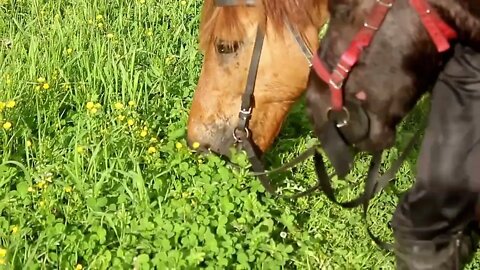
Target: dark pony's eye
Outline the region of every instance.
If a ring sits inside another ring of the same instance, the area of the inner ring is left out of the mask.
[[[239,48],[241,44],[241,42],[235,41],[229,41],[217,40],[215,45],[216,47],[217,52],[221,54],[228,54],[235,53]]]

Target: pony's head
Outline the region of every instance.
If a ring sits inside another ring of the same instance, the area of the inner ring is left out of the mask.
[[[314,60],[314,69],[310,74],[306,96],[308,112],[315,129],[316,135],[320,137],[325,131],[329,119],[336,119],[338,123],[337,127],[345,139],[362,151],[375,152],[391,147],[395,140],[396,126],[414,106],[423,93],[431,89],[446,59],[451,56],[451,49],[448,45],[453,39],[478,45],[479,27],[478,16],[479,4],[473,0],[456,1],[450,0],[427,1],[423,0],[395,1],[391,0],[329,0],[328,9],[331,16],[328,29],[322,40],[322,47],[318,50]]]
[[[202,12],[200,30],[200,46],[204,56],[203,64],[198,84],[194,94],[188,121],[188,141],[190,145],[196,142],[200,144],[200,149],[209,149],[214,152],[228,156],[230,147],[235,143],[233,132],[239,125],[239,120],[251,111],[251,117],[248,124],[249,134],[262,152],[266,151],[279,133],[283,120],[293,104],[305,90],[309,69],[308,52],[318,47],[318,34],[327,17],[325,0],[267,0],[247,1],[223,0],[217,1],[205,0]],[[242,99],[246,91],[254,91],[251,101],[248,94]],[[239,111],[246,103],[248,108],[244,108],[244,114],[239,117]]]

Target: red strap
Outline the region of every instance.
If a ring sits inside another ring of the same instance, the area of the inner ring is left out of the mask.
[[[341,56],[337,64],[331,74],[317,54],[314,55],[312,63],[314,70],[321,79],[328,84],[331,94],[331,100],[332,110],[337,111],[342,110],[343,106],[343,85],[348,76],[350,71],[358,61],[364,49],[370,45],[375,34],[382,24],[387,14],[395,0],[377,0],[369,15],[367,20],[362,28],[354,38],[346,51]],[[449,49],[450,45],[448,39],[456,38],[457,34],[454,30],[441,19],[436,12],[434,12],[425,0],[410,0],[410,4],[415,8],[428,32],[436,46],[438,51],[442,52]]]
[[[450,26],[444,22],[425,0],[410,0],[410,3],[419,15],[422,22],[428,33],[435,44],[438,52],[443,52],[449,49],[450,45],[448,39],[453,39],[457,37],[457,33]]]

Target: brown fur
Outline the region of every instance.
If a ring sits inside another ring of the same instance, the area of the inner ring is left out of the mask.
[[[254,7],[239,6],[231,7],[216,7],[213,0],[205,0],[201,15],[200,34],[200,48],[204,51],[207,46],[219,38],[228,41],[235,41],[242,40],[245,35],[245,28],[241,23],[240,18],[245,15],[248,9],[253,9],[257,14],[258,18],[268,18],[274,27],[279,32],[284,26],[285,19],[289,21],[299,32],[303,32],[308,26],[313,25],[320,27],[325,21],[325,16],[318,16],[318,11],[325,8],[325,1],[321,0],[293,0],[289,1],[281,0],[268,0],[258,1],[259,4]],[[260,22],[262,27],[264,22]]]
[[[326,6],[327,0],[259,0],[260,5],[253,7],[238,6],[232,7],[214,7],[213,0],[205,0],[201,18],[200,35],[201,50],[204,54],[202,69],[194,95],[188,122],[188,139],[190,143],[199,142],[203,148],[208,148],[217,153],[228,154],[228,149],[233,143],[232,133],[238,122],[238,113],[247,78],[253,47],[257,25],[265,31],[265,37],[254,92],[254,106],[250,127],[254,141],[262,151],[267,151],[280,131],[282,123],[294,102],[304,93],[309,69],[305,58],[298,45],[284,24],[285,20],[298,30],[312,51],[319,47],[318,33],[328,18]],[[235,42],[241,44],[235,53],[221,55],[216,49],[220,39],[222,44]]]

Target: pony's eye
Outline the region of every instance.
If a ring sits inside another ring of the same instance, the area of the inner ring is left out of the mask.
[[[218,40],[216,43],[216,49],[218,53],[223,54],[228,54],[235,53],[239,48],[241,44],[240,42],[236,41],[226,41]]]

